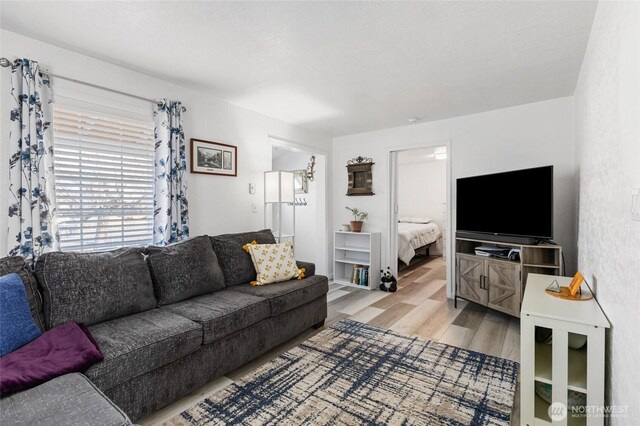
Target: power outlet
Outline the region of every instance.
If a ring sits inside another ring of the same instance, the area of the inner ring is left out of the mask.
[[[635,188],[632,192],[632,205],[631,210],[632,216],[632,220],[640,222],[640,188]]]

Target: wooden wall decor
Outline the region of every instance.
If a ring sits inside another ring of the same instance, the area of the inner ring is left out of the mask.
[[[346,196],[356,196],[375,195],[372,191],[372,171],[373,159],[359,156],[348,161],[347,167],[348,175],[348,187]]]

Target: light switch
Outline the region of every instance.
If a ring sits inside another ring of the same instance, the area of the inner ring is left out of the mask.
[[[635,188],[632,192],[632,208],[631,206],[632,214],[632,220],[640,222],[640,188]]]
[[[249,183],[249,193],[251,194],[255,194],[256,190],[256,186],[255,183]]]
[[[257,211],[257,205],[256,203],[252,203],[252,211],[253,213],[257,213],[258,209]]]

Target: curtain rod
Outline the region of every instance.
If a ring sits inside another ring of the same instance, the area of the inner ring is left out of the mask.
[[[73,82],[79,84],[95,88],[114,93],[149,102],[156,104],[162,104],[162,100],[151,99],[120,91],[102,86],[87,82],[52,73],[46,70],[43,73],[51,77],[57,78]],[[10,66],[11,62],[6,58],[2,57],[0,60],[0,66],[6,68]],[[186,107],[182,106],[182,113],[187,111]]]

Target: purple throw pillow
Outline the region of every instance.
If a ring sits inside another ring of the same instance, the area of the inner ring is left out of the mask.
[[[4,396],[8,394],[34,387],[56,377],[73,372],[84,372],[95,363],[103,360],[103,356],[97,344],[87,329],[82,325],[73,322],[69,322],[47,331],[38,338],[5,356],[0,358],[0,395]]]

